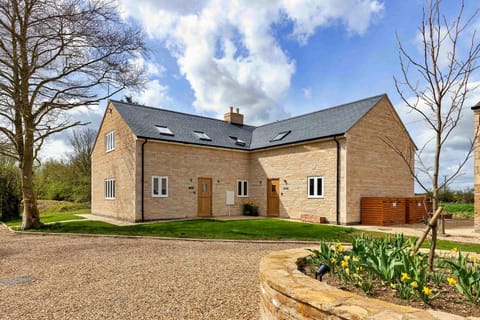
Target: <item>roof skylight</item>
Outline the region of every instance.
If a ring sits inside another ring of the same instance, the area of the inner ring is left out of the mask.
[[[234,142],[237,145],[241,146],[245,146],[246,144],[246,142],[237,137],[233,136],[230,136],[230,137]]]
[[[156,125],[157,130],[158,130],[161,135],[165,135],[174,136],[173,132],[167,127],[166,126],[162,126]]]
[[[195,131],[193,132],[198,139],[203,140],[209,141],[213,140],[204,132],[200,131]]]
[[[279,141],[286,137],[291,131],[291,130],[287,131],[284,131],[277,134],[274,138],[270,140],[270,142]]]

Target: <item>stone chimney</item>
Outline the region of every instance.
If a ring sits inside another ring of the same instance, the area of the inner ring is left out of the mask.
[[[243,125],[244,115],[239,113],[239,108],[236,108],[236,112],[234,113],[232,105],[231,107],[230,105],[229,112],[225,113],[224,116],[224,120],[227,122],[238,125]]]

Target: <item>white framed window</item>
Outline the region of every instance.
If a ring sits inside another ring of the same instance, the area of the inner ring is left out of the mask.
[[[106,199],[115,199],[116,187],[114,178],[104,179],[105,198]]]
[[[315,177],[308,177],[307,181],[308,185],[307,184],[308,192],[308,198],[323,198],[324,194],[324,181],[323,177],[317,176],[313,176]]]
[[[105,135],[105,151],[107,152],[111,151],[115,149],[115,131],[111,131]]]
[[[152,176],[152,197],[168,197],[168,177],[166,176]]]
[[[240,197],[248,197],[248,180],[237,180],[237,196]]]

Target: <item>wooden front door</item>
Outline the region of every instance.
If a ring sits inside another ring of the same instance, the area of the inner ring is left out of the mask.
[[[280,189],[279,191],[280,186],[279,181],[278,179],[268,179],[267,184],[267,216],[279,216],[279,195]]]
[[[203,217],[207,217],[212,215],[212,178],[198,178],[198,216]]]

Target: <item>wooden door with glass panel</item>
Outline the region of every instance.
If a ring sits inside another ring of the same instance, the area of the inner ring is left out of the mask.
[[[267,216],[279,216],[279,189],[280,185],[279,183],[279,179],[268,179],[267,184]]]
[[[198,178],[198,186],[197,190],[198,198],[198,216],[203,217],[207,217],[212,215],[212,178]]]

